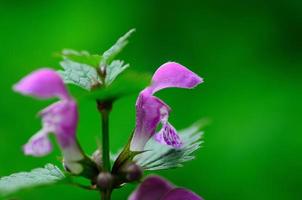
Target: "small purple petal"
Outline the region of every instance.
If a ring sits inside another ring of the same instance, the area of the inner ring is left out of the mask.
[[[162,196],[163,196],[175,187],[172,184],[165,180],[157,176],[148,176],[143,182],[130,196],[128,199],[129,200],[160,200]]]
[[[42,156],[46,155],[52,150],[52,146],[48,138],[48,131],[43,129],[40,131],[31,138],[28,143],[23,146],[23,150],[25,154],[26,155],[30,155],[39,157]]]
[[[204,200],[201,197],[194,193],[188,190],[181,188],[175,188],[177,189],[173,189],[170,191],[165,195],[160,199],[162,200]]]
[[[42,69],[35,71],[25,77],[15,85],[14,85],[13,89],[17,92],[19,92],[25,95],[28,95],[43,99],[55,97],[58,97],[62,99],[68,99],[69,97],[63,81],[58,73],[53,70],[49,69]]]
[[[165,123],[161,129],[155,136],[156,141],[160,142],[159,143],[174,147],[175,148],[180,148],[182,144],[181,141],[181,140],[174,127],[168,122],[166,123]]]
[[[173,87],[182,88],[192,88],[203,82],[202,78],[200,77],[196,74],[185,67],[177,63],[173,62],[168,62],[164,64],[157,70],[153,76],[152,80],[152,84],[151,86],[153,93],[162,89],[167,88]]]

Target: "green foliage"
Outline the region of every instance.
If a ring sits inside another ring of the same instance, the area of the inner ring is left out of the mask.
[[[60,70],[59,72],[63,78],[65,83],[68,83],[76,85],[86,90],[90,91],[93,89],[100,87],[106,87],[112,84],[115,79],[126,69],[129,67],[129,64],[124,64],[124,61],[118,60],[113,60],[116,55],[125,47],[128,42],[127,40],[130,36],[130,35],[136,30],[132,29],[120,38],[117,41],[111,48],[103,53],[103,55],[91,54],[86,51],[77,51],[69,49],[63,50],[61,54],[64,60],[60,64],[64,70]]]
[[[0,83],[1,93],[0,109],[2,114],[0,130],[0,175],[21,166],[27,169],[42,161],[38,159],[27,159],[19,152],[21,144],[25,143],[25,135],[40,125],[38,121],[28,114],[38,109],[36,104],[10,91],[11,85],[28,72],[32,71],[42,64],[52,64],[48,56],[52,50],[67,46],[76,48],[85,47],[96,48],[98,44],[104,44],[116,40],[115,35],[125,27],[136,25],[139,37],[134,34],[136,42],[131,54],[136,55],[135,62],[131,62],[131,67],[136,68],[136,63],[149,63],[140,67],[140,71],[152,71],[148,66],[168,59],[180,61],[205,78],[206,82],[195,90],[190,91],[173,89],[160,92],[169,104],[176,109],[171,117],[182,124],[192,122],[200,115],[210,115],[215,121],[205,135],[207,148],[197,153],[202,157],[195,159],[189,169],[165,171],[164,175],[173,179],[174,183],[191,189],[210,200],[270,200],[301,200],[302,192],[300,187],[302,178],[302,127],[300,123],[302,108],[302,66],[301,28],[302,24],[302,1],[297,0],[279,1],[237,1],[231,4],[224,1],[160,1],[111,1],[106,2],[98,0],[86,1],[24,1],[2,0],[0,4],[1,27],[0,40],[1,79]],[[97,199],[99,195],[67,187],[57,187],[52,190],[41,190],[26,194],[15,200],[54,200],[58,199],[87,200]],[[119,149],[124,132],[133,128],[133,113],[129,116],[132,99],[125,99],[125,104],[121,105],[123,113],[114,115],[112,120],[118,124],[112,124],[114,133],[111,144],[114,149]],[[87,137],[95,130],[90,123],[95,122],[90,110],[83,105],[80,129],[80,136],[87,150],[91,151]],[[115,193],[113,199],[124,200],[134,187],[128,186]],[[183,104],[187,93],[186,106],[178,106]],[[70,85],[73,89],[82,90],[76,86]],[[100,46],[100,50],[105,50],[105,46]],[[128,45],[132,45],[132,38]]]
[[[100,55],[95,54],[91,55],[88,51],[77,51],[70,49],[64,49],[62,52],[62,56],[64,59],[68,59],[73,61],[76,62],[85,64],[96,68],[100,66],[99,65],[102,59],[102,56]]]
[[[180,167],[183,165],[182,163],[189,161],[195,158],[193,154],[199,148],[203,141],[201,139],[203,134],[200,130],[203,125],[203,122],[198,122],[185,129],[178,132],[182,141],[182,147],[177,149],[169,147],[169,146],[161,144],[152,139],[147,142],[145,149],[146,151],[133,158],[143,169],[148,170],[159,170]]]
[[[135,30],[136,29],[132,29],[129,31],[124,35],[117,40],[117,41],[111,48],[104,52],[102,56],[103,58],[101,62],[101,65],[105,65],[110,63],[119,52],[128,44],[128,40],[127,40]]]
[[[97,87],[96,86],[101,84],[101,80],[97,73],[96,69],[86,64],[80,63],[67,59],[66,59],[60,63],[64,70],[64,71],[60,70],[59,72],[63,78],[64,82],[74,84],[85,89],[90,91],[93,87]]]
[[[116,78],[119,74],[120,74],[126,69],[129,67],[129,64],[125,64],[124,66],[124,61],[117,60],[113,60],[106,68],[106,74],[105,83],[106,85],[110,85]]]
[[[63,173],[59,168],[52,164],[48,164],[43,168],[36,168],[29,172],[21,172],[13,174],[9,176],[3,177],[0,178],[0,196],[7,196],[24,189],[29,189],[35,187],[49,185],[57,183],[65,179],[65,175]]]
[[[130,150],[131,139],[132,139],[134,132],[133,132],[130,137],[128,141],[122,150],[118,151],[116,154],[112,154],[112,158],[114,162],[112,169],[112,173],[116,174],[117,173],[119,172],[120,168],[128,162],[133,160],[133,158],[137,155],[141,153],[142,152],[134,152]]]

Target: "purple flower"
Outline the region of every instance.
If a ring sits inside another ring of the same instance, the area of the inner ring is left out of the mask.
[[[41,69],[36,71],[35,71],[25,77],[13,87],[14,90],[23,94],[36,97],[40,99],[47,99],[56,97],[60,99],[59,101],[54,103],[41,111],[39,115],[42,119],[42,128],[34,135],[30,139],[27,144],[24,145],[23,150],[26,155],[43,156],[47,154],[52,150],[52,146],[48,137],[48,134],[53,133],[56,137],[59,144],[62,150],[64,158],[64,163],[71,171],[76,173],[82,170],[82,167],[75,162],[84,158],[82,151],[77,142],[76,137],[76,130],[78,119],[78,112],[76,103],[68,93],[63,81],[59,75],[54,70],[48,69]]]
[[[128,199],[129,200],[201,200],[203,199],[196,194],[189,190],[182,188],[177,188],[167,181],[157,176],[149,176],[144,180],[136,190],[132,193]]]
[[[133,151],[140,151],[144,150],[144,146],[150,138],[154,136],[154,137],[158,142],[177,148],[181,147],[181,143],[180,138],[177,134],[175,129],[168,121],[169,114],[170,110],[169,106],[161,100],[153,95],[153,94],[162,89],[174,87],[181,88],[193,88],[203,82],[202,78],[197,75],[185,67],[177,63],[173,62],[169,62],[164,64],[154,73],[150,86],[144,89],[139,95],[136,104],[136,126],[134,134],[131,143],[130,149]],[[161,129],[157,134],[156,129],[159,124],[163,125]]]

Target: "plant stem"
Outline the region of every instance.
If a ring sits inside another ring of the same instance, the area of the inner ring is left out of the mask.
[[[107,191],[101,191],[101,200],[110,200],[111,198],[111,191],[109,190],[105,190]]]
[[[103,149],[102,154],[103,160],[103,164],[106,171],[110,171],[110,165],[109,144],[109,112],[105,110],[105,111],[102,112],[102,141]]]
[[[107,100],[109,101],[97,101],[97,107],[101,115],[102,121],[102,166],[104,171],[110,173],[111,169],[110,162],[110,153],[109,134],[109,115],[112,108],[112,100]],[[101,199],[104,200],[110,200],[111,198],[111,189],[106,189],[108,190],[101,190]]]
[[[110,163],[110,155],[109,136],[109,116],[112,106],[112,102],[110,101],[101,102],[97,102],[99,112],[100,111],[102,119],[102,155],[103,167],[105,171],[110,172],[111,168]]]

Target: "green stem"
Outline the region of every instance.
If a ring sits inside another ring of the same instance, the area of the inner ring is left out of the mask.
[[[102,116],[102,145],[103,149],[102,153],[103,165],[106,171],[110,171],[110,163],[109,140],[109,112],[105,110],[106,111],[101,112]]]
[[[112,102],[111,101],[101,102],[98,101],[97,103],[98,107],[99,112],[100,111],[102,119],[102,155],[103,167],[105,171],[110,172],[111,168],[110,163],[110,155],[109,136],[109,115],[111,110],[112,104]]]
[[[107,191],[101,191],[101,200],[110,200],[111,198],[111,191],[109,190],[105,190]]]
[[[109,134],[109,115],[112,108],[112,101],[110,100],[106,101],[97,101],[97,107],[101,115],[102,121],[102,165],[103,169],[105,172],[109,172],[111,171],[110,160],[110,153]],[[111,198],[111,189],[107,189],[109,190],[102,190],[101,193],[101,199],[104,200],[110,200]]]

